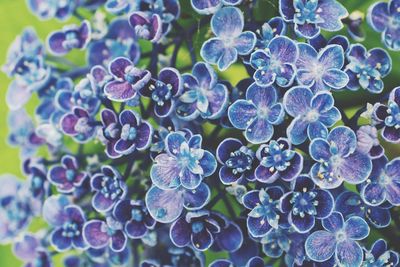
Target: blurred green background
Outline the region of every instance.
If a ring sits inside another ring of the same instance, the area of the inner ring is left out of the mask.
[[[53,30],[61,28],[63,24],[77,21],[73,19],[66,22],[60,22],[55,20],[45,21],[41,21],[36,17],[30,13],[26,5],[25,0],[0,0],[0,65],[4,64],[8,47],[15,38],[25,27],[29,25],[34,27],[41,38],[45,39],[48,33]],[[4,73],[0,72],[0,174],[5,173],[11,173],[23,178],[20,170],[19,149],[8,146],[6,142],[8,132],[7,127],[7,118],[8,108],[5,102],[5,95],[10,81]],[[368,102],[376,101],[376,96],[368,94],[363,91],[351,92],[341,93],[335,96],[342,107],[358,107]],[[16,259],[12,254],[10,246],[0,246],[0,267],[20,266],[21,262]],[[377,0],[338,0],[347,7],[350,13],[355,10],[359,10],[365,13],[366,9]],[[374,32],[368,28],[364,22],[364,29],[366,30],[367,38],[363,43],[368,48],[377,47],[382,47],[380,40],[380,34]],[[264,17],[266,13],[277,12],[278,0],[259,0],[260,4],[257,10]],[[393,69],[390,75],[384,79],[385,83],[385,91],[389,91],[399,84],[398,79],[400,76],[400,68]],[[234,83],[238,81],[240,77],[243,77],[243,69],[234,67],[223,74],[224,78]],[[82,63],[85,55],[81,52],[75,52],[70,56],[78,63]],[[392,53],[393,64],[395,67],[400,60],[400,53]],[[36,102],[34,98],[26,108],[32,114]],[[398,154],[398,146],[391,146],[391,154]],[[182,0],[185,9],[189,6],[189,0]],[[196,50],[201,46],[201,42],[195,42]],[[192,10],[182,10],[186,13],[191,13]],[[344,29],[342,34],[346,34]]]

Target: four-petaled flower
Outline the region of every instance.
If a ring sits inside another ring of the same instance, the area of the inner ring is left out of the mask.
[[[244,18],[241,10],[235,7],[225,7],[216,12],[211,19],[211,28],[213,32],[217,37],[212,38],[205,42],[202,47],[200,52],[203,59],[208,63],[217,65],[219,70],[222,71],[226,70],[229,66],[236,62],[238,55],[248,55],[253,49],[256,43],[256,35],[250,31],[243,32],[244,24]]]
[[[158,42],[162,36],[162,24],[160,16],[157,14],[150,15],[146,13],[137,11],[131,14],[129,18],[129,22],[134,31],[137,38],[148,40],[154,43]]]
[[[307,175],[301,175],[296,180],[293,186],[293,190],[287,193],[282,197],[281,204],[281,210],[285,213],[289,213],[288,218],[289,223],[300,233],[307,233],[315,226],[315,219],[322,219],[327,217],[332,213],[335,203],[332,194],[326,190],[316,188],[314,183]]]
[[[366,48],[360,44],[352,44],[347,54],[347,59],[349,63],[345,66],[345,71],[349,77],[349,81],[347,85],[347,89],[354,91],[359,89],[360,87],[367,90],[372,93],[378,94],[382,92],[384,85],[382,78],[388,75],[392,67],[392,62],[391,58],[387,52],[380,48],[373,48],[367,52]]]
[[[95,133],[95,129],[94,120],[86,110],[78,107],[75,107],[72,112],[66,114],[62,117],[60,122],[62,131],[67,135],[72,136],[76,142],[80,143],[84,143],[89,141],[93,137]]]
[[[228,109],[228,117],[233,126],[238,129],[245,130],[245,136],[248,141],[254,144],[258,144],[266,142],[273,136],[274,130],[273,125],[277,125],[282,122],[285,114],[282,104],[278,102],[278,97],[276,89],[272,86],[266,87],[261,87],[254,83],[246,90],[246,100],[240,99],[234,102]]]
[[[301,86],[297,86],[287,91],[283,99],[283,104],[287,113],[294,118],[287,129],[287,135],[290,142],[295,145],[302,144],[308,138],[312,140],[319,137],[322,138],[326,138],[328,131],[327,127],[331,127],[342,118],[340,112],[334,105],[334,99],[331,93],[324,91],[318,92],[314,95],[310,89]]]
[[[257,180],[263,183],[274,183],[279,177],[285,181],[290,181],[296,178],[301,172],[303,168],[303,157],[297,152],[292,149],[291,145],[286,138],[280,138],[277,140],[272,140],[267,144],[261,145],[257,151],[257,157],[260,162],[259,166],[255,169],[255,175]]]
[[[305,250],[308,257],[312,260],[318,262],[323,262],[330,259],[334,255],[336,262],[343,266],[361,266],[363,258],[363,250],[357,241],[366,238],[369,234],[370,229],[367,223],[360,217],[354,216],[344,221],[342,214],[338,212],[334,212],[327,218],[322,220],[322,225],[325,230],[319,230],[312,233],[307,239],[305,243]]]
[[[277,36],[270,41],[267,48],[257,50],[251,54],[250,61],[250,65],[256,70],[253,76],[256,83],[261,86],[269,86],[275,83],[279,86],[284,87],[289,87],[293,82],[296,75],[296,69],[295,64],[298,58],[299,51],[296,43],[287,37],[283,36]]]
[[[365,250],[364,260],[362,265],[361,266],[369,267],[376,266],[397,266],[399,262],[399,257],[398,253],[388,249],[388,246],[386,241],[382,239],[377,239],[372,245],[370,250]]]
[[[331,189],[339,187],[343,181],[345,181],[351,184],[359,184],[365,181],[371,173],[372,167],[372,162],[368,155],[362,153],[356,150],[357,146],[356,134],[349,128],[345,126],[338,126],[330,132],[326,139],[321,138],[317,138],[312,141],[309,148],[310,156],[317,162],[312,167],[310,173],[315,184],[325,189]]]

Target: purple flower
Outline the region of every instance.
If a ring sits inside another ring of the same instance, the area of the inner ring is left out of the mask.
[[[334,99],[331,93],[325,91],[321,92],[318,92],[314,95],[310,89],[300,86],[292,88],[285,93],[283,100],[283,104],[287,113],[294,118],[287,129],[287,135],[290,142],[296,145],[303,143],[308,137],[311,141],[316,138],[326,138],[328,131],[327,127],[331,127],[342,118],[340,112],[334,105]]]
[[[49,195],[50,191],[50,186],[46,176],[47,171],[45,167],[43,165],[37,164],[33,164],[30,167],[28,175],[29,187],[31,193],[34,198],[42,200],[47,196]]]
[[[91,179],[91,188],[95,193],[92,199],[92,205],[95,210],[99,212],[105,213],[111,210],[115,205],[118,201],[124,199],[127,192],[127,187],[120,174],[115,168],[106,165],[101,168],[102,172],[94,175]]]
[[[104,109],[101,111],[102,131],[102,142],[106,145],[106,149],[105,152],[109,158],[117,158],[121,156],[123,156],[115,150],[115,145],[116,143],[119,139],[122,126],[120,124],[118,120],[118,118],[114,111],[113,111],[109,109]]]
[[[148,232],[150,230],[154,228],[156,221],[152,218],[143,202],[142,201],[128,200],[122,200],[116,204],[113,210],[113,215],[115,219],[124,224],[124,230],[129,238],[136,239],[144,237]]]
[[[400,35],[399,33],[400,27],[397,22],[399,13],[398,7],[400,6],[400,2],[397,0],[391,0],[387,2],[382,2],[380,1],[375,3],[369,7],[367,17],[367,21],[374,31],[382,33],[381,38],[385,46],[391,50],[396,51],[400,51]]]
[[[299,153],[294,151],[286,138],[280,138],[276,141],[272,140],[267,144],[261,145],[257,151],[257,157],[260,162],[259,166],[255,169],[255,176],[257,180],[263,183],[274,183],[279,177],[285,181],[290,181],[296,178],[301,172],[303,168],[303,157]]]
[[[390,211],[391,205],[384,204],[380,206],[371,206],[366,204],[358,193],[356,193],[349,191],[345,191],[336,197],[335,210],[343,214],[344,217],[347,218],[354,216],[358,216],[364,218],[369,222],[376,228],[385,228],[390,224],[391,220],[391,216]]]
[[[262,50],[260,49],[252,53],[250,59],[250,65],[256,70],[253,76],[256,83],[260,86],[269,86],[275,83],[279,86],[284,87],[289,87],[293,82],[296,72],[295,64],[298,58],[299,52],[296,43],[287,37],[283,36],[276,36],[269,43],[267,49]]]
[[[293,187],[293,191],[287,193],[282,197],[281,204],[281,210],[285,213],[289,213],[288,218],[289,223],[294,227],[297,232],[302,233],[307,233],[315,226],[315,219],[323,219],[327,217],[332,213],[334,206],[334,199],[329,191],[316,188],[314,183],[307,175],[301,175],[296,180]]]
[[[58,251],[65,251],[72,248],[82,249],[80,250],[86,249],[87,245],[83,239],[82,232],[83,225],[86,221],[84,213],[79,206],[71,205],[65,196],[50,196],[45,202],[43,206],[43,213],[46,220],[54,228],[50,236],[50,241],[53,247]]]
[[[247,209],[251,210],[247,216],[247,228],[252,237],[262,237],[266,235],[272,228],[277,229],[283,218],[281,214],[280,207],[280,199],[283,195],[283,191],[280,187],[276,186],[272,186],[265,189],[258,190],[254,190],[250,191],[243,196],[243,204]]]
[[[83,228],[83,234],[84,240],[88,243],[91,248],[98,249],[104,248],[108,246],[115,252],[119,252],[123,251],[126,246],[127,242],[127,238],[125,234],[122,229],[122,224],[116,221],[110,217],[107,217],[107,222],[100,220],[91,220],[86,222]]]
[[[399,261],[399,257],[398,253],[388,249],[388,246],[386,241],[382,239],[379,239],[373,243],[370,250],[366,250],[365,253],[364,260],[362,266],[366,265],[367,266],[383,266],[387,265],[390,266],[394,266],[398,265]]]
[[[154,110],[155,114],[159,117],[167,117],[175,107],[175,98],[181,93],[183,85],[182,79],[180,73],[174,68],[165,67],[161,70],[158,75],[158,79],[154,81],[151,81],[149,86],[146,86],[140,89],[140,95],[151,98],[154,103]]]
[[[367,125],[365,125],[360,127],[357,131],[357,148],[361,153],[368,154],[372,160],[380,157],[385,154],[384,153],[384,149],[380,144],[378,137],[378,130],[373,126]]]
[[[269,21],[264,23],[261,28],[262,29],[255,31],[259,34],[258,35],[256,46],[257,49],[266,49],[273,38],[280,35],[285,35],[286,33],[286,24],[282,18],[280,17],[274,17],[269,20]]]
[[[193,67],[192,74],[186,74],[182,75],[183,87],[183,92],[177,103],[176,112],[179,118],[188,121],[196,119],[199,115],[205,119],[216,119],[222,116],[222,114],[225,110],[228,103],[228,88],[223,84],[218,82],[218,78],[213,68],[209,65],[203,62],[198,62]]]
[[[88,176],[86,172],[78,171],[79,167],[78,162],[75,157],[68,155],[64,155],[61,160],[61,165],[57,165],[52,167],[49,171],[47,175],[49,181],[57,187],[58,191],[64,193],[68,193],[73,192],[76,187],[80,187],[84,181]]]
[[[380,205],[387,200],[391,204],[396,206],[400,206],[400,158],[396,158],[388,162],[387,156],[381,156],[383,157],[373,160],[372,165],[373,166],[371,174],[363,185],[360,194],[365,202],[369,205],[374,206]]]
[[[228,116],[230,121],[235,128],[245,131],[244,135],[248,141],[254,144],[258,144],[266,142],[273,136],[274,130],[273,125],[278,125],[283,121],[284,115],[284,110],[282,104],[278,102],[278,97],[276,89],[272,86],[268,87],[264,87],[258,86],[255,82],[246,90],[246,100],[240,99],[234,102],[228,109]]]
[[[395,87],[391,92],[389,96],[388,102],[387,106],[379,103],[375,104],[373,112],[373,118],[379,124],[383,125],[383,129],[381,133],[383,138],[387,141],[393,143],[399,143],[400,141],[400,97],[400,87]]]
[[[181,185],[188,189],[194,189],[199,186],[204,177],[208,177],[215,172],[217,165],[214,155],[208,151],[201,149],[202,141],[202,137],[199,135],[193,135],[188,141],[181,132],[171,132],[166,138],[166,152],[157,156],[150,172],[150,176],[154,184],[161,189],[168,190],[176,188]]]
[[[228,267],[235,266],[233,262],[231,260],[223,259],[216,259],[218,260],[214,260],[209,266],[210,267]],[[264,260],[260,257],[257,256],[250,258],[246,264],[245,267],[252,267],[265,266]]]
[[[48,20],[54,18],[59,20],[64,21],[71,17],[71,16],[74,11],[79,5],[80,1],[74,0],[64,2],[47,0],[28,0],[27,3],[30,10],[33,13],[42,20]]]
[[[351,217],[345,221],[344,220],[342,214],[334,211],[330,216],[322,221],[322,225],[325,230],[319,230],[311,234],[307,239],[305,245],[305,250],[308,257],[312,260],[318,262],[322,262],[328,260],[335,254],[335,260],[337,264],[347,266],[361,266],[363,258],[363,250],[357,241],[366,238],[369,234],[370,229],[367,223],[362,218],[355,216]]]
[[[223,184],[230,184],[240,182],[244,179],[246,179],[250,181],[254,181],[255,153],[249,148],[243,145],[241,141],[237,139],[233,138],[227,138],[219,144],[216,154],[218,161],[223,165],[219,171],[219,175],[220,179]]]
[[[217,221],[210,216],[210,212],[205,210],[194,212],[189,212],[184,216],[175,221],[171,226],[170,230],[170,234],[171,240],[176,246],[183,247],[192,244],[195,249],[202,251],[204,251],[211,247],[214,242],[214,236],[221,231],[221,229]]]
[[[162,24],[161,19],[159,15],[155,14],[150,15],[146,13],[137,11],[132,13],[129,17],[129,22],[131,26],[134,30],[136,38],[148,40],[154,43],[158,43],[162,36]]]
[[[330,132],[326,140],[321,138],[317,138],[311,141],[309,149],[310,155],[316,162],[312,167],[310,173],[315,184],[325,189],[331,189],[336,188],[341,185],[343,181],[345,181],[351,184],[359,184],[365,181],[371,173],[372,166],[371,159],[365,154],[356,151],[357,143],[356,135],[350,128],[343,126],[338,126]]]
[[[315,92],[332,89],[337,90],[344,88],[348,84],[349,79],[346,73],[341,70],[344,64],[344,52],[341,46],[333,44],[327,46],[318,52],[309,44],[301,43],[298,44],[299,52],[299,57],[296,63],[297,69],[297,81],[302,85],[308,86]]]
[[[392,66],[392,62],[391,58],[387,52],[380,48],[376,48],[372,49],[367,52],[366,48],[360,44],[352,44],[347,54],[348,63],[345,70],[349,78],[349,83],[347,84],[347,88],[353,91],[357,91],[360,87],[367,90],[372,93],[377,94],[382,92],[384,85],[382,79],[390,73]]]
[[[145,199],[147,208],[152,217],[157,221],[163,223],[169,223],[175,221],[182,213],[183,209],[189,210],[197,210],[202,208],[209,202],[211,195],[211,190],[205,183],[201,183],[196,189],[187,189],[181,186],[175,189],[169,190],[164,190],[154,186],[148,190]]]
[[[75,106],[72,113],[68,113],[63,116],[60,123],[61,124],[61,128],[64,133],[65,134],[73,137],[75,141],[79,143],[83,143],[87,142],[94,136],[95,132],[95,128],[93,119],[86,110]]]
[[[243,1],[241,0],[195,0],[191,0],[191,4],[193,9],[198,13],[203,15],[207,15],[212,14],[219,10],[223,5],[230,6],[238,5]]]
[[[90,65],[101,65],[106,66],[114,59],[120,57],[125,57],[129,59],[134,63],[137,63],[140,57],[140,48],[138,44],[135,39],[135,34],[131,27],[126,19],[114,19],[110,24],[108,28],[108,32],[104,38],[90,43],[88,47],[87,54],[88,61]]]
[[[36,236],[30,233],[24,233],[22,237],[15,242],[13,248],[13,252],[15,256],[24,262],[24,267],[52,267],[52,262],[51,257],[49,253],[46,248],[42,247],[40,243],[39,236]]]
[[[341,20],[349,15],[347,11],[337,0],[279,0],[279,11],[284,20],[288,22],[294,23],[294,26],[296,34],[302,37],[309,39],[319,34],[321,29],[331,32],[341,30],[343,26]]]
[[[222,71],[226,70],[229,66],[236,62],[238,55],[248,55],[253,49],[256,43],[256,35],[250,31],[243,32],[244,24],[244,18],[241,10],[235,7],[225,7],[216,12],[211,19],[211,28],[216,37],[207,40],[202,46],[200,53],[203,59],[208,63],[217,65],[219,70]]]
[[[86,20],[82,22],[81,26],[71,25],[66,26],[60,31],[56,31],[50,34],[47,41],[48,47],[50,52],[58,56],[61,56],[66,54],[73,49],[82,49],[86,48],[86,47],[89,42],[91,38],[91,30],[90,23]]]
[[[114,80],[106,84],[104,88],[104,92],[106,96],[110,99],[114,101],[123,102],[133,99],[136,95],[138,90],[142,88],[147,85],[151,78],[150,72],[146,70],[142,70],[134,66],[132,62],[128,59],[123,57],[118,57],[113,60],[109,65],[109,72],[114,76]]]

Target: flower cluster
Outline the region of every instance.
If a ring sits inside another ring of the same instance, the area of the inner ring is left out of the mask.
[[[280,0],[276,6],[267,1],[274,15],[255,14],[262,1],[222,0],[108,0],[74,1],[29,0],[28,5],[31,11],[42,20],[53,19],[64,21],[73,16],[81,21],[76,25],[67,25],[49,34],[45,45],[31,28],[26,28],[10,47],[3,71],[12,79],[7,92],[7,104],[10,109],[8,143],[21,149],[22,170],[27,179],[21,180],[9,174],[0,177],[0,244],[12,243],[14,254],[28,266],[56,266],[61,259],[65,266],[201,267],[246,266],[399,266],[399,256],[393,249],[399,249],[400,161],[391,145],[400,143],[400,87],[386,89],[383,79],[392,71],[392,57],[381,47],[368,49],[363,44],[353,43],[344,35],[333,35],[347,24],[350,37],[356,41],[362,39],[364,33],[360,28],[363,16],[348,12],[338,0]],[[373,3],[367,14],[367,21],[374,31],[381,32],[383,44],[391,50],[400,50],[400,0]],[[33,94],[37,100],[34,120],[24,109]],[[77,67],[70,52],[86,55],[86,64]],[[36,232],[29,226],[37,216],[47,222]],[[368,94],[376,103],[366,104],[360,94]],[[357,110],[349,109],[347,98],[362,107]]]

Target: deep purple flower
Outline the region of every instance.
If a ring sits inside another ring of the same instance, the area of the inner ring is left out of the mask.
[[[151,78],[150,72],[146,70],[142,70],[134,66],[132,62],[128,59],[123,57],[118,57],[113,60],[109,65],[109,72],[114,76],[114,80],[106,84],[104,88],[104,92],[106,96],[110,99],[114,101],[123,102],[133,99],[136,95],[138,90],[142,88],[147,85]]]
[[[377,121],[379,124],[383,125],[383,129],[381,133],[383,138],[387,141],[393,143],[399,143],[400,141],[400,87],[396,87],[390,93],[387,105],[385,105],[378,103],[375,104],[373,112],[373,119]]]
[[[335,31],[339,31],[344,26],[340,20],[348,16],[347,10],[337,0],[279,0],[279,11],[284,20],[288,22],[294,23],[296,34],[307,39],[311,38],[319,34],[321,29],[332,32]]]
[[[267,49],[257,50],[251,54],[250,61],[250,65],[256,70],[253,76],[256,83],[260,86],[269,86],[275,83],[279,86],[284,87],[289,87],[293,82],[296,75],[296,68],[295,64],[298,58],[299,52],[296,43],[287,37],[283,36],[276,36],[269,43]]]
[[[371,173],[372,165],[371,160],[366,154],[356,151],[357,141],[355,133],[349,128],[345,126],[338,126],[331,131],[326,139],[318,138],[314,139],[310,144],[310,156],[317,162],[312,167],[310,173],[313,180],[319,187],[326,189],[331,189],[336,188],[341,185],[343,181],[345,181],[351,184],[359,184],[365,181]]]
[[[188,141],[181,132],[172,132],[166,138],[166,152],[157,156],[150,172],[150,176],[154,184],[158,187],[162,189],[168,190],[176,188],[181,185],[188,189],[194,189],[198,187],[203,179],[204,178],[209,176],[215,172],[217,165],[214,155],[208,151],[201,148],[202,142],[202,137],[199,135],[193,135]]]
[[[322,262],[328,260],[334,255],[336,263],[346,266],[361,266],[363,258],[363,250],[357,241],[366,238],[369,234],[370,230],[368,225],[362,218],[355,216],[351,217],[345,221],[344,220],[342,214],[334,211],[330,216],[322,221],[322,226],[326,229],[313,232],[307,239],[305,245],[306,254],[312,261]]]
[[[281,204],[281,210],[285,213],[289,213],[288,218],[289,223],[300,233],[306,233],[314,227],[315,223],[315,219],[323,219],[329,216],[333,210],[334,206],[334,199],[329,191],[316,188],[312,180],[307,175],[300,175],[293,184],[293,190],[287,193],[282,197]]]
[[[183,247],[192,244],[196,250],[204,251],[211,247],[214,242],[215,234],[219,233],[221,229],[217,221],[210,216],[210,212],[205,210],[194,212],[190,212],[177,220],[171,225],[170,232],[171,241],[178,247]]]
[[[115,205],[118,201],[124,199],[127,192],[127,187],[120,174],[115,168],[105,165],[107,166],[102,166],[101,171],[103,172],[94,175],[91,179],[91,188],[95,193],[92,199],[92,204],[93,208],[99,212],[107,212],[111,210]]]
[[[158,42],[162,36],[162,24],[160,16],[158,14],[154,14],[150,15],[146,13],[137,11],[132,13],[129,17],[129,22],[131,26],[134,30],[136,38],[148,40],[154,43]]]
[[[147,234],[149,230],[153,229],[156,223],[156,221],[152,218],[143,202],[138,200],[122,200],[116,204],[113,210],[113,215],[115,219],[124,224],[124,230],[129,238],[136,239],[141,238]]]
[[[391,0],[387,2],[380,1],[375,3],[369,7],[367,17],[367,22],[372,28],[374,30],[381,33],[381,37],[382,41],[386,47],[394,51],[400,51],[400,35],[399,33],[400,27],[398,23],[400,0]]]
[[[349,82],[347,85],[348,90],[357,91],[360,87],[369,91],[369,92],[377,94],[382,92],[384,85],[382,79],[390,73],[392,66],[392,61],[390,55],[384,50],[380,48],[374,48],[368,51],[366,49],[362,44],[352,44],[348,52],[347,57],[348,63],[345,70],[349,78]]]
[[[52,167],[49,171],[47,175],[49,181],[56,186],[59,192],[66,193],[73,192],[76,187],[80,187],[85,179],[88,177],[87,173],[82,171],[78,171],[79,167],[77,159],[75,157],[68,155],[64,155],[61,160],[61,165],[57,165]]]
[[[94,136],[95,132],[94,120],[86,110],[78,107],[75,107],[71,113],[68,113],[62,117],[61,122],[60,121],[62,131],[67,135],[71,136],[79,143],[83,143],[87,142]]]
[[[220,117],[225,110],[228,103],[228,92],[227,87],[223,84],[218,82],[218,77],[215,71],[209,64],[202,62],[198,62],[193,67],[192,74],[186,74],[182,75],[183,86],[183,90],[176,107],[176,113],[180,119],[189,121],[196,119],[199,115],[205,119],[216,119]]]
[[[283,218],[280,209],[280,199],[283,195],[283,190],[279,187],[275,186],[271,186],[266,189],[255,190],[250,191],[243,196],[243,204],[247,209],[251,210],[247,216],[247,227],[250,234],[254,237],[262,237],[268,233],[272,228],[277,229]]]
[[[91,248],[97,249],[104,248],[108,246],[110,247],[112,251],[119,252],[123,251],[126,246],[127,242],[127,238],[123,230],[122,224],[116,221],[110,217],[107,217],[107,221],[97,220],[91,220],[85,223],[83,230],[83,234],[84,240],[88,243]]]
[[[303,157],[297,152],[292,149],[291,145],[287,139],[283,138],[279,138],[278,141],[272,140],[267,144],[261,145],[257,151],[257,157],[260,162],[259,166],[255,169],[255,176],[257,180],[263,183],[274,183],[279,177],[285,181],[290,181],[296,178],[301,172],[303,168]]]
[[[400,206],[400,158],[395,158],[389,162],[386,156],[381,156],[383,157],[373,160],[372,165],[373,166],[371,174],[363,185],[360,194],[365,202],[369,205],[374,206],[380,205],[387,200],[391,204],[396,206]]]
[[[227,138],[219,144],[216,154],[218,161],[223,165],[219,171],[219,175],[220,179],[223,184],[231,184],[237,182],[241,182],[244,178],[250,181],[254,181],[255,153],[249,148],[243,145],[241,141],[237,139],[233,138]]]
[[[284,110],[282,104],[278,102],[278,97],[276,89],[273,86],[265,87],[258,86],[255,82],[249,86],[246,92],[246,100],[240,99],[234,102],[228,109],[228,116],[230,121],[235,128],[245,131],[244,135],[248,141],[254,144],[260,144],[269,141],[273,135],[274,131],[274,125],[278,125],[284,120]]]
[[[85,20],[79,27],[75,25],[70,25],[66,26],[60,31],[56,31],[50,34],[47,41],[48,47],[51,53],[56,55],[61,56],[66,54],[73,49],[82,49],[86,48],[86,47],[89,42],[91,38],[91,30],[90,23]]]
[[[181,93],[183,86],[182,78],[179,72],[174,68],[165,67],[159,72],[157,80],[151,81],[149,86],[142,87],[139,91],[142,96],[149,97],[154,103],[154,110],[155,114],[159,117],[166,117],[172,112],[175,107],[175,98]]]

